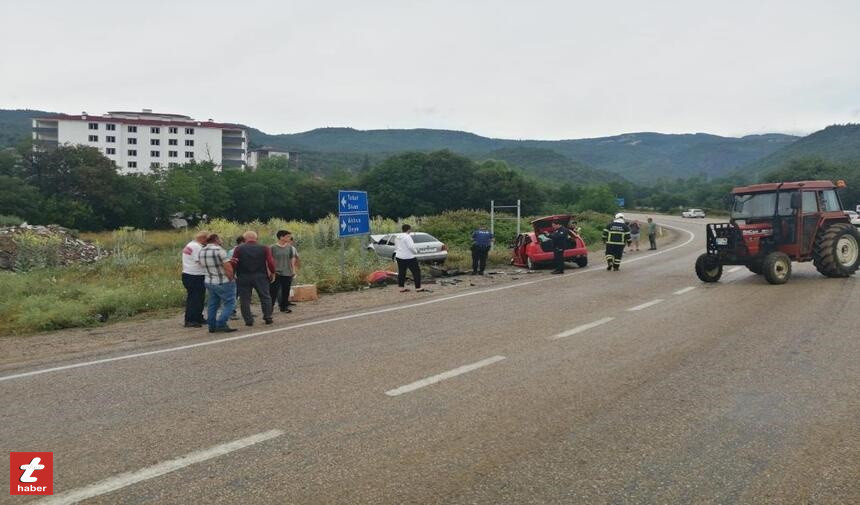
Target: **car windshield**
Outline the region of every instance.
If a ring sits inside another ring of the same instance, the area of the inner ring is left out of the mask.
[[[755,193],[753,194],[742,194],[734,195],[734,199],[732,209],[732,218],[737,219],[745,219],[767,217],[773,217],[776,199],[776,193]],[[792,215],[792,210],[790,204],[790,192],[781,192],[779,195],[779,215],[784,216]]]

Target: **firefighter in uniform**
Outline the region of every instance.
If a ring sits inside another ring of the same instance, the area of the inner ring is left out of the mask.
[[[618,271],[620,267],[622,257],[625,247],[630,245],[631,241],[631,233],[622,213],[615,214],[615,219],[605,227],[602,233],[602,240],[606,244],[605,255],[607,263],[607,271],[612,270]]]
[[[549,234],[552,243],[554,258],[554,263],[555,269],[550,273],[555,274],[564,274],[564,250],[570,231],[557,221],[552,221],[552,230]]]

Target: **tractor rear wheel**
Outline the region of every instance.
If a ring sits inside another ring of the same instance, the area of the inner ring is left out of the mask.
[[[586,255],[582,255],[584,256],[579,256],[574,259],[575,263],[579,266],[578,267],[582,268],[586,267],[588,263],[588,259]]]
[[[760,275],[764,274],[763,267],[763,262],[764,261],[760,260],[750,262],[746,265],[749,271],[755,274]]]
[[[718,282],[722,274],[722,266],[719,261],[715,256],[704,253],[697,258],[695,265],[695,270],[698,277],[701,281],[708,283]]]
[[[766,279],[770,284],[783,284],[787,282],[791,275],[791,259],[787,254],[780,252],[772,252],[765,257],[763,264],[763,272]]]
[[[835,223],[820,232],[816,239],[813,254],[813,262],[819,272],[828,277],[847,277],[855,273],[860,265],[860,233],[855,226],[847,223]]]

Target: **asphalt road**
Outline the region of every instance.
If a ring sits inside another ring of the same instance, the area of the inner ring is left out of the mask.
[[[807,264],[795,265],[794,278],[786,285],[772,286],[743,268],[726,274],[720,284],[704,285],[694,276],[692,263],[703,248],[703,222],[661,217],[661,222],[684,230],[675,242],[657,252],[628,255],[620,272],[605,272],[596,253],[590,267],[561,276],[537,275],[517,283],[445,297],[410,293],[401,305],[311,323],[228,341],[189,339],[188,344],[210,344],[131,356],[106,352],[102,362],[61,362],[6,372],[0,378],[0,445],[7,451],[54,451],[55,503],[83,498],[88,503],[481,503],[636,503],[860,503],[860,284],[857,279],[826,279]],[[0,503],[24,503],[34,500],[3,494]]]

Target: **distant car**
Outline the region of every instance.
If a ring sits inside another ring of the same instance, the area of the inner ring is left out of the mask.
[[[682,217],[687,218],[705,218],[705,212],[701,209],[692,208],[682,212]]]
[[[860,227],[860,214],[854,211],[846,211],[846,212],[849,216],[850,222],[855,225],[855,226]]]
[[[448,249],[446,245],[428,233],[418,232],[410,234],[417,250],[416,258],[422,262],[429,262],[442,263],[447,259],[448,253]],[[378,256],[388,259],[393,259],[395,252],[395,241],[398,236],[405,235],[402,233],[394,233],[385,235],[370,235],[370,243],[366,248],[375,252]]]
[[[522,233],[516,238],[513,244],[513,253],[511,263],[516,266],[525,267],[531,270],[542,264],[550,264],[553,260],[553,250],[552,243],[548,236],[552,229],[552,222],[558,220],[569,229],[572,219],[571,215],[555,215],[545,217],[532,221],[533,231]],[[580,267],[585,267],[587,263],[587,249],[584,240],[574,228],[571,232],[563,254],[565,261],[573,261]]]

